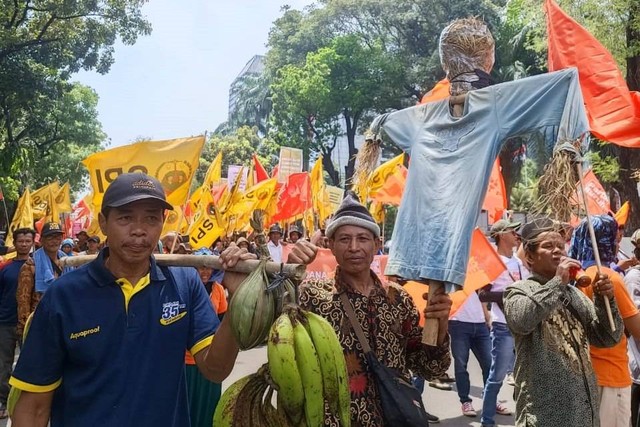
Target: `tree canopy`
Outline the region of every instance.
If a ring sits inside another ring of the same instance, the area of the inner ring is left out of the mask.
[[[133,44],[139,35],[150,34],[151,27],[141,14],[142,0],[107,0],[70,2],[62,0],[29,0],[21,2],[0,0],[0,167],[5,177],[1,180],[11,191],[10,196],[17,196],[12,190],[29,185],[35,186],[54,179],[68,179],[75,190],[81,185],[86,173],[75,162],[84,155],[95,151],[106,142],[97,115],[97,95],[91,89],[71,81],[72,75],[81,69],[107,73],[113,62],[114,44],[118,38],[126,44]]]

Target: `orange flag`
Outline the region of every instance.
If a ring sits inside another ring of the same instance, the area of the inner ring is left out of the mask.
[[[480,229],[476,228],[473,232],[469,260],[467,267],[466,276],[463,289],[450,294],[453,303],[451,309],[450,316],[453,316],[460,308],[468,296],[479,289],[490,283],[494,280],[507,269],[505,265],[494,247],[487,239]],[[428,286],[417,282],[407,282],[404,287],[412,297],[420,313],[422,326],[423,322],[423,312],[427,302],[423,299],[423,294],[428,291]]]
[[[494,163],[492,170],[486,195],[483,204],[482,209],[488,211],[488,216],[490,225],[502,218],[503,214],[507,207],[506,191],[503,177],[501,171],[500,161],[498,157]]]
[[[277,206],[276,214],[271,218],[271,222],[276,222],[286,220],[295,216],[303,214],[306,210],[312,208],[312,203],[309,174],[308,172],[290,174],[286,183],[280,190]]]
[[[627,200],[615,214],[614,217],[616,221],[619,226],[624,226],[627,222],[629,216],[630,210],[630,204]]]
[[[613,57],[599,41],[569,16],[552,0],[545,0],[545,7],[547,18],[548,46],[548,70],[553,71],[573,66],[578,69],[581,87],[592,133],[602,140],[628,147],[640,147],[640,93],[630,91]]]
[[[449,81],[445,78],[437,83],[432,89],[423,96],[420,102],[422,104],[430,102],[438,101],[446,98],[450,96],[450,91],[449,93],[450,86]]]
[[[609,200],[606,192],[591,169],[584,174],[583,179],[584,191],[586,196],[589,215],[597,215],[606,214],[611,211]],[[577,184],[577,189],[576,193],[578,198],[573,200],[579,200],[579,209],[584,210],[584,206],[582,200],[582,196],[579,184]]]
[[[253,154],[253,159],[255,175],[255,182],[256,184],[262,181],[269,179],[269,176],[258,158],[256,154]]]
[[[454,292],[451,296],[453,303],[450,315],[453,315],[462,305],[469,295],[474,292],[495,280],[499,275],[507,269],[505,265],[494,247],[487,239],[480,229],[476,228],[473,233],[465,281],[462,290]]]
[[[388,177],[382,187],[378,190],[370,194],[369,197],[372,201],[381,204],[399,206],[401,201],[407,177],[408,170],[405,166],[401,166],[397,172]]]

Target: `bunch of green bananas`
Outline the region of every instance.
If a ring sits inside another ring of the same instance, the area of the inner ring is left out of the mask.
[[[266,260],[263,260],[257,269],[252,272],[240,285],[231,299],[229,308],[230,326],[240,349],[245,350],[253,348],[265,342],[271,326],[276,318],[280,313],[285,299],[294,297],[294,284],[288,279],[282,279],[271,283],[265,268]]]
[[[234,383],[224,392],[219,401],[213,419],[213,427],[293,427],[280,404],[278,408],[273,405],[275,389],[270,384],[267,364],[255,373],[242,378]]]
[[[293,425],[305,425],[309,427],[319,427],[324,425],[325,409],[325,401],[330,412],[338,418],[342,426],[350,427],[350,395],[347,369],[341,345],[332,326],[323,318],[313,313],[302,310],[298,306],[287,305],[282,313],[271,327],[267,346],[270,375],[278,390],[278,408],[283,407],[284,411]]]

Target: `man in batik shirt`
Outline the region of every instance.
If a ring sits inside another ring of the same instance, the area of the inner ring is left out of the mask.
[[[383,283],[370,269],[380,233],[380,229],[364,206],[361,205],[354,194],[348,193],[326,231],[330,247],[338,263],[335,273],[335,280],[321,282],[311,281],[303,283],[300,290],[301,306],[325,317],[333,326],[342,344],[348,370],[351,395],[351,417],[353,426],[383,426],[383,417],[373,375],[368,369],[361,346],[341,303],[340,294],[346,292],[366,337],[377,358],[384,364],[399,371],[410,382],[410,371],[427,379],[441,377],[450,365],[449,341],[447,333],[447,322],[452,300],[441,290],[433,301],[425,311],[425,316],[439,319],[438,346],[428,346],[421,343],[422,329],[419,325],[419,313],[411,297],[402,287],[393,282]],[[331,425],[338,425],[334,420]]]

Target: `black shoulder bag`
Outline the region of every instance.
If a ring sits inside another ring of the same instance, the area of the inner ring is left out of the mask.
[[[340,297],[347,316],[365,353],[365,357],[376,384],[380,398],[385,426],[390,427],[424,427],[429,425],[421,394],[412,384],[407,382],[397,370],[387,367],[378,360],[371,348],[356,317],[354,309],[345,292],[341,292]]]

